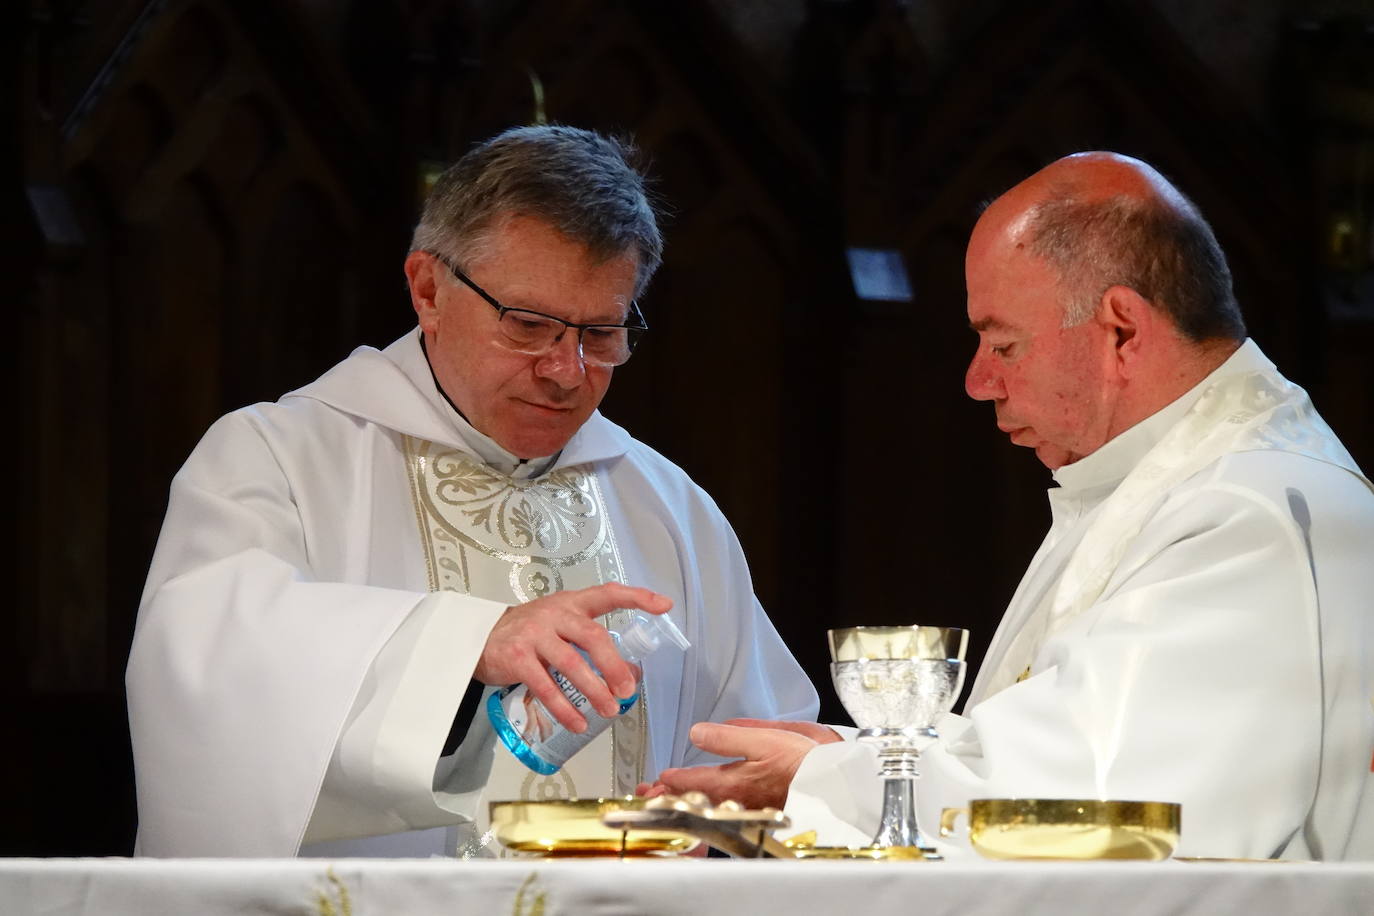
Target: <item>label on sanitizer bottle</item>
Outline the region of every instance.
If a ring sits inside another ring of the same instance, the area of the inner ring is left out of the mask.
[[[491,694],[487,701],[487,713],[495,732],[505,746],[529,768],[543,775],[555,773],[574,755],[611,724],[615,717],[604,717],[595,710],[588,699],[569,679],[556,669],[549,669],[549,674],[571,704],[586,719],[587,727],[582,733],[572,732],[556,720],[524,684],[511,685]],[[638,686],[642,677],[641,659],[657,649],[664,634],[685,651],[690,645],[670,620],[637,614],[625,634],[609,632],[618,652],[635,670],[637,690],[631,697],[619,700],[618,716],[633,707],[640,694]],[[579,648],[579,652],[596,673],[600,674],[585,651]]]

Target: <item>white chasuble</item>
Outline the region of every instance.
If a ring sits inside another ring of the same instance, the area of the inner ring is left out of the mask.
[[[624,581],[621,560],[595,471],[589,465],[565,466],[533,479],[514,479],[481,462],[471,454],[405,436],[405,452],[431,591],[448,590],[518,605],[558,591]],[[484,800],[582,798],[632,794],[645,775],[647,690],[641,682],[639,701],[555,773],[545,776],[532,772],[503,747],[497,748]],[[619,610],[600,618],[611,630],[626,621],[629,611]],[[476,715],[485,716],[485,702]],[[484,819],[485,803],[477,814]]]

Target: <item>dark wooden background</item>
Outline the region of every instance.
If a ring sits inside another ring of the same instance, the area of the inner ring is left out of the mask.
[[[877,0],[528,0],[524,2],[132,0],[29,0],[9,14],[10,141],[3,146],[3,283],[15,331],[14,613],[3,651],[7,799],[0,854],[127,854],[135,818],[122,682],[132,624],[171,476],[215,416],[306,383],[361,343],[384,346],[413,325],[400,267],[426,174],[500,128],[534,119],[537,93],[549,120],[632,133],[649,154],[670,216],[666,263],[644,303],[654,334],[620,373],[603,410],[689,471],[719,502],[745,544],[760,598],[819,686],[828,719],[842,718],[829,685],[823,630],[839,625],[911,622],[970,626],[977,661],[1046,522],[1046,471],[995,431],[990,409],[963,396],[962,374],[974,342],[963,313],[962,249],[978,205],[1054,157],[1079,149],[1111,148],[1153,161],[1201,205],[1228,251],[1254,338],[1313,398],[1367,470],[1374,464],[1374,254],[1374,8],[1369,1],[1099,0],[884,2]],[[855,296],[844,253],[851,246],[900,251],[914,292],[910,302],[869,302]]]

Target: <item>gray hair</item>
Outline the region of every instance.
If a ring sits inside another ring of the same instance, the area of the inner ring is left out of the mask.
[[[1165,313],[1188,340],[1198,342],[1221,338],[1241,340],[1247,335],[1244,321],[1234,296],[1229,266],[1212,230],[1193,203],[1175,190],[1170,200],[1119,195],[1102,200],[1079,200],[1071,189],[1058,189],[1033,209],[1028,234],[1030,251],[1053,265],[1068,296],[1063,321],[1065,328],[1090,320],[1106,290],[1115,284],[1130,288]]]
[[[560,124],[512,128],[478,145],[442,173],[426,201],[409,250],[430,250],[454,256],[464,266],[481,257],[490,234],[504,217],[517,215],[538,218],[586,247],[595,258],[610,259],[634,251],[638,257],[635,295],[641,295],[661,262],[663,243],[643,173],[631,164],[638,156],[631,142]]]

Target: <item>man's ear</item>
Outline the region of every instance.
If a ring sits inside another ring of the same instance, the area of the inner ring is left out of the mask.
[[[1151,342],[1150,338],[1156,329],[1156,313],[1151,303],[1131,288],[1118,285],[1109,288],[1104,292],[1095,318],[1108,332],[1113,351],[1112,355],[1120,373],[1127,378],[1135,374]]]
[[[403,267],[406,276],[413,308],[422,329],[428,332],[432,331],[438,320],[438,314],[436,301],[438,285],[436,274],[437,259],[422,251],[412,251],[405,259]]]

